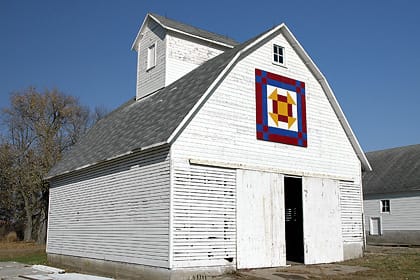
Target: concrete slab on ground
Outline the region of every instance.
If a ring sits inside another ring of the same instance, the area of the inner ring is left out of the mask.
[[[27,265],[15,262],[0,262],[0,280],[21,280],[23,279],[18,276],[21,275],[33,275],[38,274],[41,272],[39,270],[33,269],[31,265]]]
[[[65,273],[64,270],[58,269],[52,267],[32,265],[27,265],[16,262],[0,262],[0,280],[21,280],[25,279],[36,280],[114,280],[113,278],[109,278],[77,273]]]
[[[113,278],[109,278],[90,275],[75,273],[64,273],[60,274],[54,273],[53,274],[43,275],[26,275],[20,276],[26,279],[33,280],[113,280]]]

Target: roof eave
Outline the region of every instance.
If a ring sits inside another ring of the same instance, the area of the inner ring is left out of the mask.
[[[44,177],[43,180],[48,181],[49,181],[54,178],[85,169],[96,165],[114,160],[118,159],[125,156],[133,154],[137,152],[143,151],[161,146],[167,145],[168,143],[166,140],[165,142],[161,142],[150,145],[140,148],[128,151],[124,153],[113,156],[110,157],[103,160],[101,160],[81,166],[77,168],[60,172],[59,173]]]
[[[372,171],[372,168],[356,137],[347,120],[328,82],[322,73],[310,57],[291,32],[286,25],[284,25],[285,35],[287,39],[293,42],[292,46],[300,56],[304,62],[314,75],[320,84],[323,89],[326,93],[327,97],[337,116],[349,140],[352,145],[354,150],[358,157],[361,162],[362,168],[367,171]]]
[[[131,50],[137,50],[138,48],[138,44],[142,36],[143,31],[144,27],[145,29],[146,23],[149,18],[152,19],[161,26],[165,29],[168,30],[184,35],[201,40],[212,43],[212,44],[219,45],[224,47],[233,48],[234,46],[229,44],[199,36],[174,28],[168,26],[164,24],[155,17],[152,14],[148,13],[144,20],[138,33],[132,45]]]
[[[300,56],[304,62],[317,79],[323,89],[326,93],[327,97],[335,112],[353,148],[361,163],[362,170],[372,171],[371,166],[356,137],[349,124],[334,94],[325,77],[300,44],[285,24],[282,23],[250,44],[238,53],[225,68],[216,79],[201,98],[186,116],[180,124],[174,131],[168,139],[168,143],[172,143],[186,126],[196,113],[205,101],[207,97],[219,83],[222,79],[231,69],[240,56],[248,50],[258,44],[278,31],[282,29],[284,30],[284,34],[291,43],[292,46]]]
[[[284,23],[282,23],[250,44],[236,54],[227,65],[221,72],[199,100],[194,106],[188,113],[181,122],[172,133],[168,139],[168,144],[172,144],[175,141],[182,131],[188,124],[192,119],[204,103],[212,92],[219,84],[223,79],[230,71],[233,67],[233,66],[241,55],[248,50],[276,32],[284,26]]]
[[[166,26],[162,24],[162,28],[163,27],[168,30],[184,35],[201,40],[212,43],[213,44],[222,46],[230,48],[233,48],[234,46],[229,44],[223,43],[219,41],[212,40],[199,36],[188,33],[171,27]]]
[[[132,45],[131,50],[137,51],[138,49],[138,44],[141,38],[143,33],[143,29],[144,29],[148,20],[150,16],[149,12],[144,19],[140,28]]]
[[[164,28],[168,30],[192,37],[219,45],[231,48],[235,47],[232,45],[228,44],[218,41],[213,40],[203,37],[191,34],[187,32],[174,28],[168,26],[164,24],[151,14],[149,14],[147,15],[159,24]]]

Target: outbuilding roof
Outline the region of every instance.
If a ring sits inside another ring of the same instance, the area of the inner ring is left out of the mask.
[[[402,193],[407,192],[420,191],[420,144],[376,151],[365,153],[374,170],[363,175],[363,192],[365,195]]]
[[[289,41],[301,58],[318,80],[324,90],[360,161],[364,170],[370,170],[370,166],[337,101],[325,78],[284,23],[279,25],[248,41],[226,51],[201,65],[170,85],[136,101],[134,99],[129,101],[98,122],[49,172],[46,179],[61,175],[138,151],[166,144],[171,144],[186,126],[237,62],[243,57],[256,48],[281,32]]]

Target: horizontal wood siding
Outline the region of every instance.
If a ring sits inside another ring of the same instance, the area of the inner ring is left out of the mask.
[[[177,80],[203,63],[212,58],[222,53],[225,48],[195,39],[171,32],[166,36],[166,43],[167,47],[166,54],[166,86]]]
[[[132,263],[164,267],[168,267],[169,243],[169,195],[170,185],[168,149],[161,149],[152,151],[139,153],[70,175],[58,180],[53,181],[50,190],[49,222],[47,252],[50,253]]]
[[[155,91],[165,86],[166,48],[165,38],[166,32],[160,25],[153,21],[150,21],[146,27],[142,38],[139,43],[138,50],[137,77],[137,99]],[[148,48],[154,44],[156,44],[156,66],[150,69],[147,69],[147,64]]]
[[[173,158],[186,160],[194,159],[212,162],[229,163],[247,167],[258,167],[263,171],[275,168],[287,173],[319,177],[325,176],[356,181],[360,181],[361,169],[360,162],[336,115],[319,83],[311,73],[281,33],[272,40],[261,46],[238,63],[227,76],[176,140],[173,146]],[[307,148],[259,140],[256,136],[255,68],[282,75],[305,82],[306,86],[306,95],[308,142]],[[272,49],[273,43],[285,47],[286,67],[279,66],[272,63]]]
[[[420,230],[420,217],[419,213],[420,205],[420,191],[415,193],[395,195],[382,195],[374,197],[365,197],[364,202],[364,209],[366,220],[366,231],[369,232],[370,220],[371,217],[381,217],[382,231],[387,231]],[[380,200],[390,200],[390,213],[381,213],[381,207]]]
[[[342,226],[343,242],[346,243],[363,242],[363,212],[362,208],[361,191],[361,186],[352,182],[339,182],[340,194],[340,198],[341,218]]]
[[[236,260],[236,195],[235,170],[196,166],[187,167],[183,168],[175,164],[174,169],[173,212],[173,267],[182,267],[224,265],[234,264]]]

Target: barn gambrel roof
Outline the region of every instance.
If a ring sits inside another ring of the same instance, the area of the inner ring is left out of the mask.
[[[152,94],[138,100],[130,100],[101,120],[68,152],[58,164],[54,166],[48,174],[46,179],[61,175],[119,157],[139,151],[162,145],[170,145],[182,131],[230,71],[241,59],[260,46],[280,33],[282,33],[320,83],[360,161],[364,170],[372,170],[369,163],[346,119],[331,89],[323,75],[284,23],[280,24],[264,33],[217,56],[201,65],[170,85]]]
[[[366,153],[367,157],[373,168],[372,172],[365,173],[363,176],[363,191],[364,195],[386,194],[393,194],[420,191],[420,144],[375,151]]]

